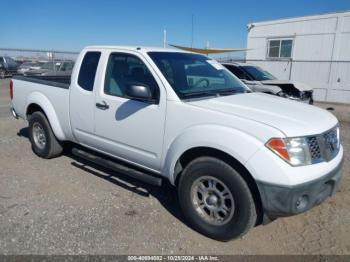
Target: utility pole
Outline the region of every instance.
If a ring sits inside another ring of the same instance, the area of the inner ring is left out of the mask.
[[[192,14],[192,25],[191,29],[192,27],[191,36],[191,49],[193,47],[194,37],[194,14]]]
[[[166,48],[167,42],[167,32],[165,29],[163,32],[163,47]]]

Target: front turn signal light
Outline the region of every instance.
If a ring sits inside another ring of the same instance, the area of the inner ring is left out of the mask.
[[[290,162],[290,158],[287,147],[284,140],[281,138],[272,138],[267,142],[266,146],[280,157],[288,162]]]

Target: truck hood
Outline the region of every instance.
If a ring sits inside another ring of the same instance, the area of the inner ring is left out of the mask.
[[[313,89],[308,85],[307,84],[295,81],[287,80],[279,80],[275,79],[277,80],[268,80],[258,81],[262,84],[267,85],[277,85],[275,86],[282,85],[292,85],[300,91],[309,91]]]
[[[274,127],[289,137],[310,135],[319,134],[335,126],[339,122],[332,114],[325,110],[317,107],[266,94],[262,93],[246,93],[248,94],[243,94],[219,97],[210,99],[206,99],[188,102],[191,105],[219,112],[252,120]]]

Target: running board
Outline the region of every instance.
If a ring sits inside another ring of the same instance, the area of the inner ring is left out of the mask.
[[[73,148],[72,151],[73,155],[77,156],[86,160],[94,163],[101,166],[112,170],[126,175],[144,182],[151,185],[157,186],[161,186],[162,182],[162,178],[154,176],[150,174],[134,169],[125,165],[120,164],[115,161],[109,160],[94,154],[85,151],[77,148]]]

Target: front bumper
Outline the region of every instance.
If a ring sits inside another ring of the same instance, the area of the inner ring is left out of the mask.
[[[263,224],[278,217],[290,216],[305,212],[324,201],[327,197],[331,196],[336,192],[342,176],[342,168],[343,160],[330,172],[322,177],[306,183],[294,186],[280,186],[257,181],[258,188],[260,192],[262,202],[264,211],[264,219]]]
[[[300,95],[298,97],[290,96],[287,95],[286,98],[288,98],[292,100],[308,104],[312,104],[311,105],[314,103],[313,96],[313,91],[303,91],[305,92],[300,92]]]

